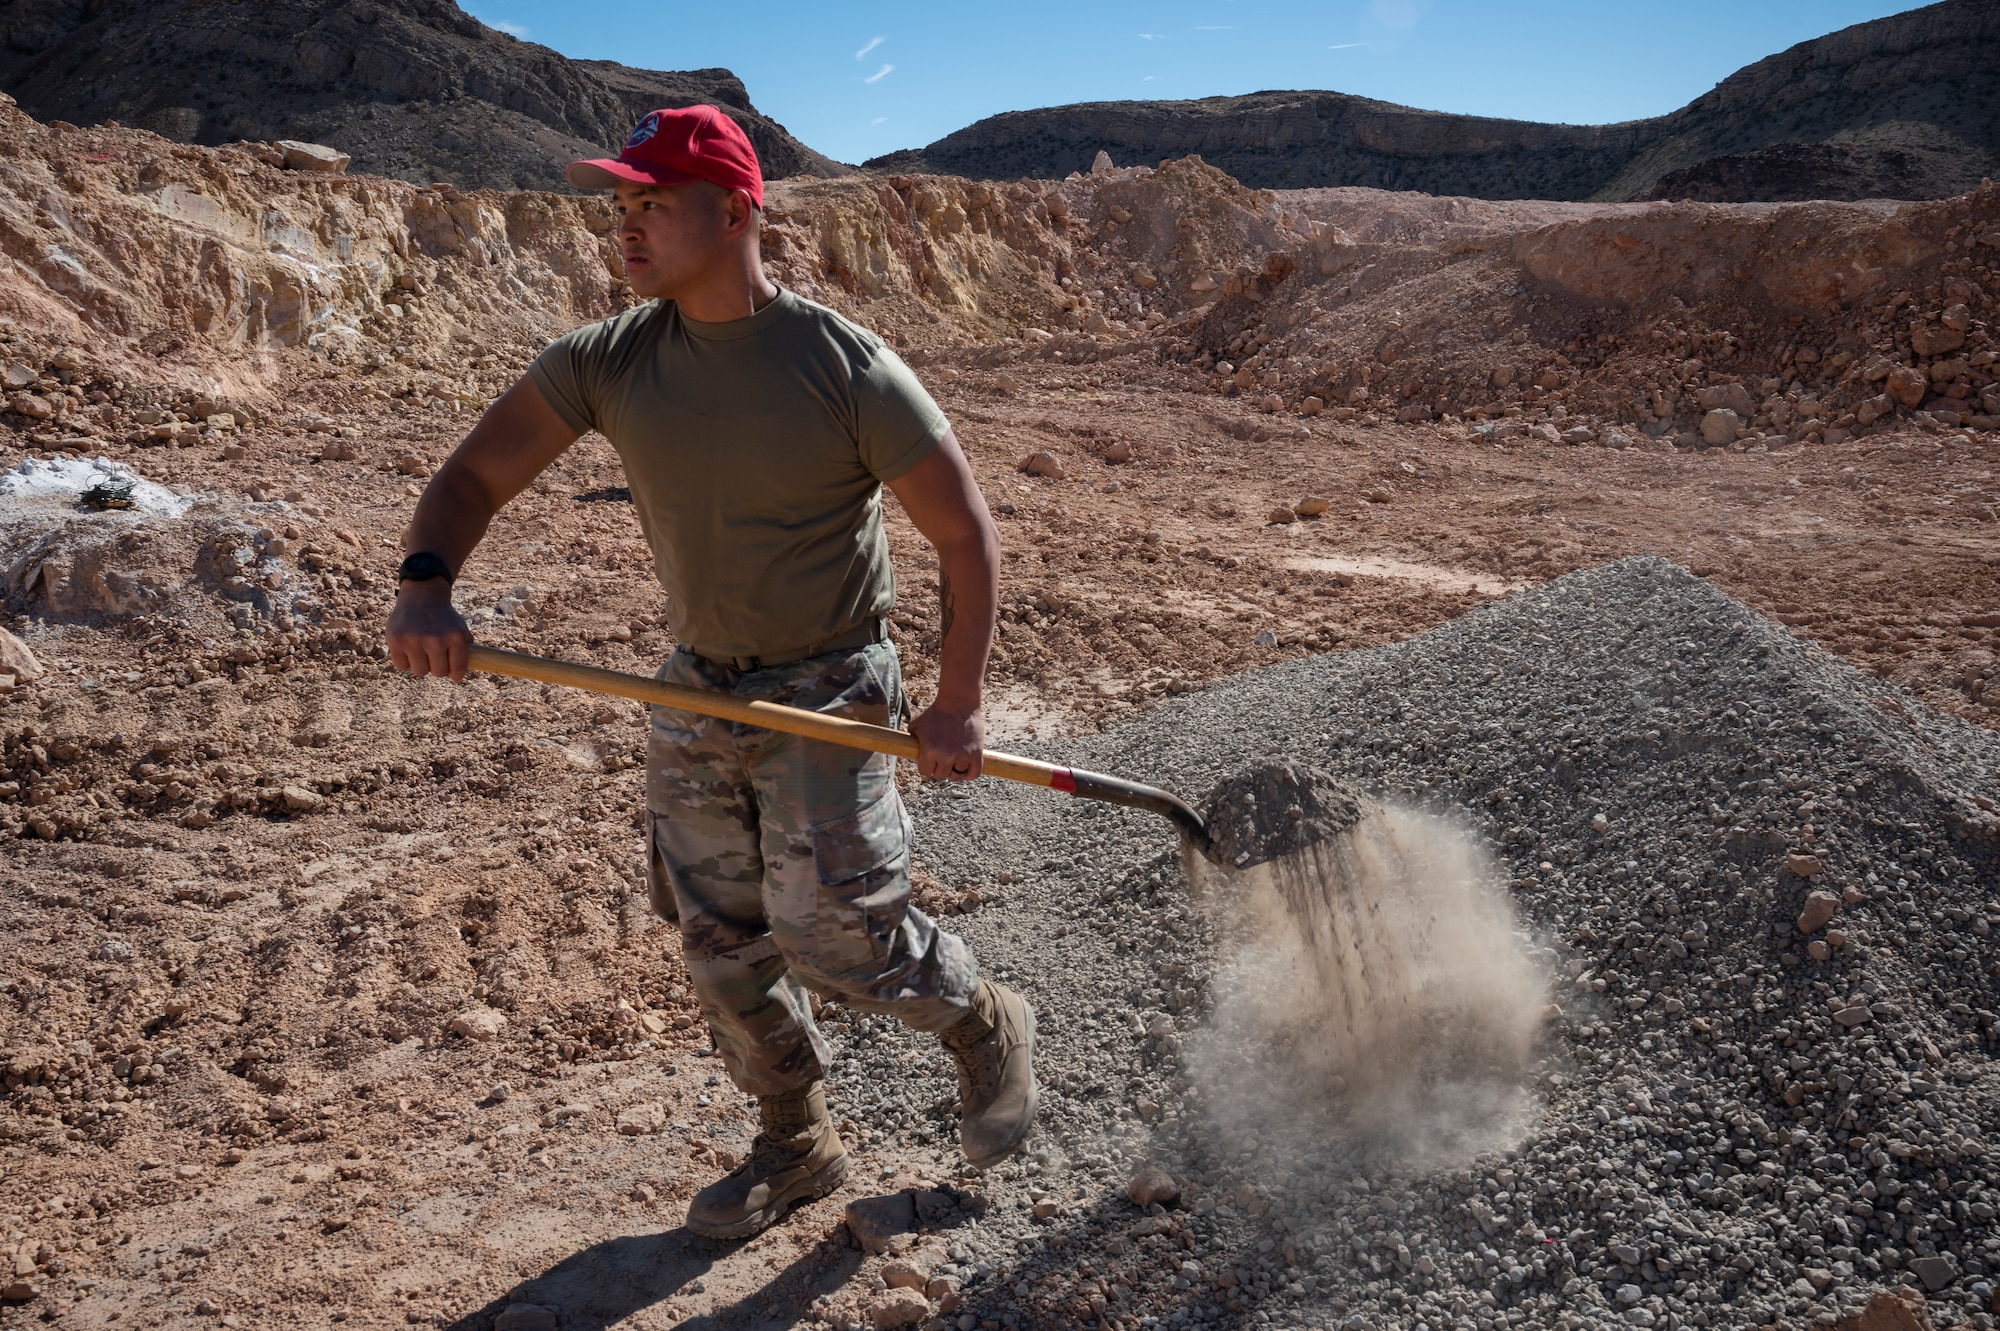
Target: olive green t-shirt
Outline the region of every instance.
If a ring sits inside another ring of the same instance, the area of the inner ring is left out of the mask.
[[[750,317],[721,324],[687,319],[672,302],[656,301],[569,333],[546,348],[527,372],[556,412],[579,432],[595,428],[611,442],[623,462],[641,527],[653,550],[656,574],[670,596],[669,623],[682,645],[709,658],[781,657],[853,632],[894,606],[894,580],[881,514],[881,486],[914,468],[947,436],[949,422],[909,368],[874,335],[831,310],[781,290],[777,298]]]

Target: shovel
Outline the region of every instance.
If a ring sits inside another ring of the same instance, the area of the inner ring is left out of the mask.
[[[469,651],[469,667],[492,673],[583,689],[910,760],[919,756],[919,740],[907,732],[764,701],[756,701],[601,668],[475,645]],[[1227,863],[1218,855],[1206,823],[1192,808],[1168,791],[1107,775],[988,750],[983,754],[983,774],[1089,799],[1151,811],[1172,820],[1195,850],[1225,867],[1240,868],[1243,862]]]

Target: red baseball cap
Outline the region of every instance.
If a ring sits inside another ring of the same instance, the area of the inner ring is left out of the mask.
[[[611,189],[621,182],[658,185],[678,185],[704,180],[730,190],[743,190],[761,210],[763,203],[763,180],[754,147],[741,127],[712,104],[652,111],[639,122],[617,158],[573,161],[566,170],[567,181],[581,189]]]

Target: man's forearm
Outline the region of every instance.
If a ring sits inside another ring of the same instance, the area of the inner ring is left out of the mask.
[[[941,656],[936,705],[951,710],[977,712],[982,703],[984,678],[991,649],[997,615],[998,546],[990,534],[977,536],[940,550]]]
[[[428,551],[441,556],[455,573],[462,569],[468,557],[484,535],[498,507],[478,477],[454,458],[447,461],[434,475],[422,495],[402,541],[407,552]]]

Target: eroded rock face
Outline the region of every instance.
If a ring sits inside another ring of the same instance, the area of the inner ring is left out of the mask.
[[[329,5],[290,0],[256,4],[217,0],[191,7],[122,0],[86,8],[51,0],[12,5],[0,23],[0,82],[41,118],[92,124],[113,116],[182,142],[213,144],[242,139],[307,139],[353,154],[356,170],[428,183],[563,190],[562,166],[621,144],[638,118],[656,107],[709,103],[722,108],[749,133],[769,178],[845,172],[754,109],[740,80],[723,68],[677,73],[633,69],[608,61],[577,61],[485,26],[454,5],[412,0],[343,0]]]
[[[470,311],[531,331],[553,332],[613,311],[618,278],[608,205],[600,199],[523,194],[464,194],[363,177],[297,172],[270,165],[249,153],[178,148],[140,130],[73,132],[44,128],[10,104],[0,107],[0,150],[14,168],[0,187],[6,244],[43,258],[0,292],[0,316],[74,338],[110,361],[132,355],[131,369],[157,379],[160,355],[171,354],[230,388],[274,367],[230,354],[311,346],[337,358],[393,318],[401,336],[448,338],[454,315]],[[424,312],[399,289],[399,280],[420,287],[477,275]]]
[[[408,359],[448,349],[462,359],[465,329],[479,327],[482,342],[528,347],[629,305],[608,197],[424,187],[359,174],[293,170],[260,144],[212,150],[170,144],[145,130],[55,130],[0,102],[0,149],[15,168],[0,184],[0,235],[18,252],[43,256],[0,288],[0,316],[93,347],[93,362],[136,379],[158,379],[164,359],[253,406],[257,387],[281,365],[237,353],[312,350],[339,365],[376,355]],[[764,258],[776,281],[876,325],[928,325],[948,339],[1018,336],[1031,328],[1100,332],[1117,341],[1148,326],[1128,309],[1081,291],[1102,281],[1085,271],[1108,259],[1159,318],[1195,299],[1188,282],[1247,249],[1254,257],[1297,237],[1272,221],[1268,197],[1196,162],[1083,184],[969,182],[942,178],[773,182],[766,195]],[[30,366],[9,406],[25,417],[56,413]],[[445,383],[431,394],[466,406],[488,400]]]

